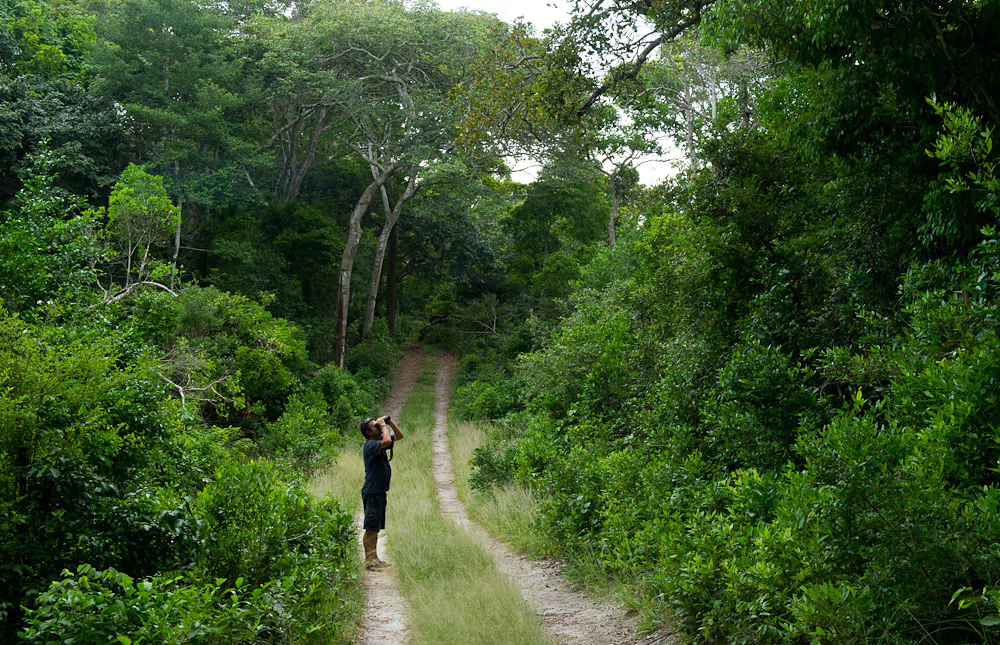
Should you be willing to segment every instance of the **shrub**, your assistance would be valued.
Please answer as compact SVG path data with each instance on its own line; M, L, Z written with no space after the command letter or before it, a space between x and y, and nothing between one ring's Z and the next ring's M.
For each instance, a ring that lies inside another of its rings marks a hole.
M476 420L493 420L498 419L520 408L517 384L513 379L494 378L488 381L473 381L457 388L454 394L453 402L459 417L463 419Z
M216 481L206 486L196 499L196 505L204 519L204 549L198 561L208 575L234 580L242 577L252 584L263 584L290 574L313 558L329 556L336 560L341 560L351 547L350 517L334 503L322 504L314 501L300 484L287 480L272 463L266 460L228 464L217 473Z
M388 382L391 378L395 367L402 357L401 352L390 336L384 319L377 319L374 323L370 338L362 342L349 346L345 353L344 364L349 371L360 376L364 374L364 380L378 379Z
M16 616L26 594L36 593L63 568L87 561L144 571L152 570L177 557L186 530L171 519L181 503L149 470L169 451L178 427L172 407L163 405L164 386L149 363L133 363L123 358L118 343L122 338L103 323L81 323L74 328L26 323L0 311L0 600L0 612Z
M325 400L316 390L304 390L291 396L284 412L278 420L269 424L259 443L261 453L272 459L290 462L295 469L307 475L311 473L317 464L326 463L339 434L333 424Z
M796 365L782 350L753 341L735 348L718 374L718 383L702 406L702 422L706 435L706 450L728 470L744 467L778 469L793 456L792 449L799 430L800 416L817 407L815 399L806 386L807 371Z
M261 460L228 465L220 470L214 483L208 485L197 498L195 506L202 519L202 550L197 559L197 569L208 579L226 579L231 584L243 579L251 587L266 586L276 598L274 608L279 614L282 630L290 633L292 642L320 643L345 638L351 611L345 606L352 602L356 572L353 529L350 515L331 499L315 501L299 483L288 481L270 461Z
M366 416L375 406L374 396L366 390L350 372L331 364L321 369L309 383L309 387L321 395L331 413L333 426L341 432L350 432L357 417Z
M177 320L173 333L156 333L150 337L169 358L162 370L173 383L191 385L190 404L200 407L204 417L209 420L221 419L244 429L246 436L256 439L266 422L277 420L288 398L312 366L308 361L303 331L293 323L274 317L259 304L244 297L222 292L214 288L187 287L177 298L176 313L164 314L164 321Z
M480 446L474 449L470 460L471 472L469 482L472 488L483 491L487 491L493 487L501 487L513 481L517 468L519 449L518 445L515 441L498 437L497 429L491 429L485 442Z
M266 586L253 588L241 581L227 587L221 579L213 583L201 582L189 575L162 574L138 581L113 569L99 571L84 563L74 572L64 571L62 580L56 581L38 598L37 607L27 612L27 628L19 635L26 643L79 643L84 644L113 643L160 643L167 645L190 643L218 644L258 642L267 632L267 623L273 620L275 596Z

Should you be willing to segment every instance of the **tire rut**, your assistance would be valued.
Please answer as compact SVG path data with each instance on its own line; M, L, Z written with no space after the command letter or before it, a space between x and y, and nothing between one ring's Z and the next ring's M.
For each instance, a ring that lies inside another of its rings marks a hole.
M367 599L364 615L355 641L357 645L392 645L408 643L408 628L407 624L408 606L400 590L396 576L391 568L383 571L364 571L363 581ZM413 348L408 350L396 374L390 398L382 405L388 413L398 418L401 410L413 389L423 360L421 349ZM388 536L383 532L379 538L379 551L391 561ZM358 531L358 544L363 554L363 547L361 543L363 513L360 509L355 518Z
M515 582L525 600L543 620L555 641L562 643L608 645L633 644L643 642L637 635L636 623L619 608L600 604L577 592L570 590L552 562L536 561L517 554L505 545L496 540L470 518L458 495L453 476L447 434L447 417L455 367L455 358L448 355L442 357L438 365L436 380L435 422L433 434L433 472L442 513L473 536L481 540L501 571Z

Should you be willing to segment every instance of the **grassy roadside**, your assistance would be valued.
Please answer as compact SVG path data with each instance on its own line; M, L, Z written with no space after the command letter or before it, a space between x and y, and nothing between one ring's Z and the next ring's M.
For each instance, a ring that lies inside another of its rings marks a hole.
M521 484L514 484L486 493L470 489L469 480L471 472L470 461L473 451L485 441L486 433L475 423L449 419L448 429L452 466L459 494L471 517L491 534L526 554L537 557L551 554L553 548L538 529L536 522L538 503L529 489Z
M406 437L395 450L392 484L387 515L387 532L391 538L393 568L410 608L409 621L411 641L416 644L477 643L503 645L540 645L548 642L544 628L510 581L496 570L494 563L482 546L442 516L437 502L432 471L432 433L434 422L434 360L427 360L407 404L399 416ZM359 503L359 492L363 471L359 446L343 450L335 468L314 480L312 490L321 494L329 493L338 499L352 500L346 508L355 508Z
M470 459L474 450L486 440L486 433L478 423L449 419L449 444L455 481L459 494L471 517L495 537L531 557L556 556L557 548L538 528L538 500L526 486L516 483L486 493L472 489L468 482L471 472ZM598 563L598 559L584 554L576 554L566 561L563 571L566 578L596 597L617 599L629 609L638 612L644 621L644 628L651 630L660 627L650 613L649 599L643 596L641 589L624 581L611 579Z
M361 451L342 447L338 452L336 461L327 469L315 474L305 487L313 497L322 498L328 495L339 502L342 508L353 515L361 504L361 481L364 477L364 465L361 459ZM345 607L351 614L351 624L355 633L365 611L365 592L361 584L362 569L360 558L356 558L350 574L354 580L349 597L342 599Z
M360 504L360 482L363 478L363 464L359 450L344 448L339 451L335 462L327 469L316 474L307 484L307 489L314 497L321 498L328 495L336 499L347 512L353 514ZM354 562L354 568L349 572L355 582L350 587L350 596L342 599L343 604L351 616L352 633L356 632L363 616L365 596L361 583L362 575L362 564L359 557Z

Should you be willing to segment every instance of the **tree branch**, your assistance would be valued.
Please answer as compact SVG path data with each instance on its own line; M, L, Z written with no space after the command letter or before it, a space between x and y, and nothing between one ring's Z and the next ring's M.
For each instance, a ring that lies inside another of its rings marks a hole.
M686 20L682 20L657 38L647 44L632 63L616 71L597 88L590 95L577 111L577 116L582 117L593 105L603 95L623 81L635 79L650 55L661 45L676 38L688 29L700 23L702 10L715 2L717 0L697 0L692 8L692 13Z

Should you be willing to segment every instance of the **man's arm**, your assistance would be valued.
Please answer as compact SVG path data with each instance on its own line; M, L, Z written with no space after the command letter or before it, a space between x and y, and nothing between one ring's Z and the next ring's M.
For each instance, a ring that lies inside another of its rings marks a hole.
M390 435L389 427L383 422L379 424L381 431L381 439L380 448L386 448L392 445L393 441Z
M394 432L395 436L395 441L399 441L400 439L404 438L404 434L396 423L390 418L387 422L391 427Z

